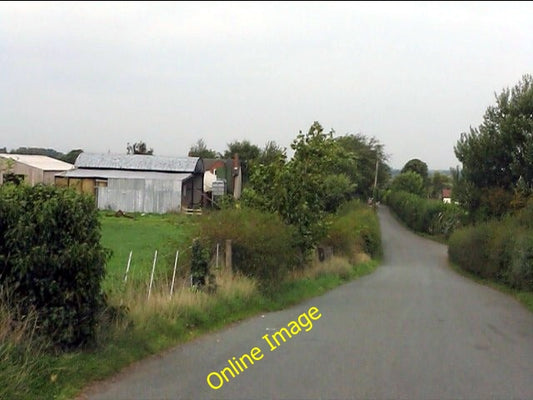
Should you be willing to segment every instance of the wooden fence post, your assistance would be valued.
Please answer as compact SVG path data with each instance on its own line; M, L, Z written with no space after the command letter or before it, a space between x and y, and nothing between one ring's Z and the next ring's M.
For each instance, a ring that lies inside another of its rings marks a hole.
M232 241L230 240L226 240L225 245L225 267L226 271L231 273L232 271Z

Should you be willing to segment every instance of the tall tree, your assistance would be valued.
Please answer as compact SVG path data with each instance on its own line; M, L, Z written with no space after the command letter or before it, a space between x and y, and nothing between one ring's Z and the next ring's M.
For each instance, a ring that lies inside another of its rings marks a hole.
M254 161L258 159L261 153L261 149L256 145L247 140L241 141L234 141L228 144L227 143L228 148L223 155L223 157L228 159L233 158L235 154L238 154L241 165L241 169L243 176L243 181L247 182L249 178L250 172L251 167Z
M281 157L271 164L259 164L254 168L250 181L250 186L243 194L245 202L253 206L278 213L285 222L296 227L298 234L297 241L303 253L310 249L321 238L325 231L324 217L326 212L335 210L353 191L355 185L343 171L357 168L354 155L346 151L333 137L332 132L324 133L322 126L316 121L305 135L300 132L290 147L295 151L293 158L288 161Z
M388 183L391 173L391 169L387 163L388 157L384 151L384 147L375 137L369 138L361 134L351 134L335 138L339 144L346 150L354 154L357 160L357 170L345 171L357 185L354 195L365 199L373 196L373 187L375 182L376 166L376 162L378 163L377 176L377 181L378 189L382 188Z
M217 158L217 152L214 150L208 149L203 139L199 139L190 149L188 153L189 158L190 157L211 158Z
M269 164L274 162L281 158L286 160L286 154L285 150L281 147L274 141L268 141L263 149L262 148L260 154L257 159L257 163L262 164Z
M470 127L470 131L461 133L460 138L454 148L455 155L462 164L462 177L472 186L477 189L474 193L465 191L465 197L460 200L468 209L472 210L479 205L479 201L483 202L489 194L498 192L497 188L510 193L519 190L529 197L533 192L533 75L524 75L519 83L515 85L513 89L504 89L499 95L495 95L497 104L488 107L478 128ZM477 198L476 193L482 193L481 198ZM500 210L502 205L497 205Z
M403 191L421 196L424 196L426 192L424 183L421 175L415 172L408 170L395 177L391 185L391 189L394 191Z
M426 184L428 181L428 168L427 164L419 159L410 159L404 166L401 171L401 173L404 173L410 171L414 172L418 174L422 177L424 183Z

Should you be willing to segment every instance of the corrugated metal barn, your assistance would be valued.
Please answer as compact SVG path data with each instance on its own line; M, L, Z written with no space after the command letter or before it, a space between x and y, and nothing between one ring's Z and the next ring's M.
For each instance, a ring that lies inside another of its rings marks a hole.
M122 155L81 153L75 164L77 169L56 175L56 185L72 187L81 192L94 194L98 208L129 212L164 213L171 211L179 211L183 208L198 208L202 205L203 191L203 163L200 158L192 157L167 157L147 155Z

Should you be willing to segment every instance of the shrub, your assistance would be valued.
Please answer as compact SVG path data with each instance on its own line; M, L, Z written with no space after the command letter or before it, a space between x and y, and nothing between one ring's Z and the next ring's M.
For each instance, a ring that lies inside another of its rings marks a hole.
M94 338L98 314L106 303L101 288L108 253L100 244L100 229L93 197L78 194L71 190L39 185L35 187L4 185L0 189L0 285L11 294L20 307L22 317L33 308L37 314L38 320L37 332L48 337L54 345L64 348L86 344Z
M354 199L340 208L337 213L330 222L327 238L322 243L332 247L335 254L348 257L353 260L354 256L359 252L364 252L372 256L378 256L381 252L381 242L379 224L377 217L373 209Z
M248 208L228 209L211 212L200 221L201 237L213 243L224 243L227 239L232 240L233 270L245 276L255 278L261 290L271 290L284 280L287 272L296 267L300 256L298 247L294 245L294 228L283 223L277 215L270 213Z
M502 220L493 220L455 231L450 237L448 251L450 260L465 269L481 277L497 281L518 289L527 290L533 290L533 231L525 226L519 215L512 217L508 217Z

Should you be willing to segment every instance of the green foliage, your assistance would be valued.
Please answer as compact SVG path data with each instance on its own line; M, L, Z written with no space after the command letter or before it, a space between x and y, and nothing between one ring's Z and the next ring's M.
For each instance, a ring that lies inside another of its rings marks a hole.
M422 178L425 184L428 180L428 168L426 163L418 159L410 159L404 166L401 171L401 173L405 173L410 171L419 174Z
M254 161L258 159L261 153L261 149L257 145L253 144L248 140L244 140L242 141L234 141L228 144L227 143L228 148L223 155L223 158L230 159L234 158L234 154L238 154L241 165L241 170L243 177L243 182L247 182L249 178L252 167Z
M358 253L363 252L373 257L381 255L381 238L378 218L374 210L356 199L343 205L334 216L332 216L327 236L323 241L324 244L333 248L334 253L349 258L353 263Z
M195 145L191 146L190 151L189 149L188 156L190 157L211 158L211 159L216 158L217 158L217 152L214 150L208 149L203 139L199 139L196 143Z
M325 214L329 211L334 211L349 197L356 185L348 179L345 171L356 168L355 155L343 149L333 137L332 132L324 133L320 124L315 122L306 135L300 133L291 145L295 153L292 159L287 162L282 158L268 165L258 165L253 171L248 189L243 192L243 201L247 205L280 215L284 222L296 228L296 242L302 253L306 254L326 234Z
M262 165L270 164L276 162L280 159L286 160L285 149L281 148L275 141L268 141L265 146L261 151L259 156L256 161L259 164L264 164Z
M376 161L378 161L377 190L383 189L390 179L391 171L390 167L386 163L388 158L384 151L384 147L376 138L368 138L360 134L355 135L347 135L336 138L337 141L343 149L355 155L357 160L357 168L348 168L344 171L356 185L355 189L353 194L359 198L366 199L370 197L374 197L373 189L375 180L376 168Z
M191 265L191 270L192 284L194 287L201 288L206 285L206 279L209 273L209 253L207 250L198 239L194 239L192 246Z
M533 228L531 220L526 217L533 212L533 202L526 209L513 216L509 216L501 220L493 220L458 230L450 237L448 250L451 261L458 264L462 268L480 277L503 283L513 288L529 291L533 290Z
M63 161L74 165L77 158L83 151L82 149L74 149L76 150L72 150L68 153L62 156L61 159Z
M421 175L415 172L411 171L407 171L402 173L394 178L392 182L391 187L392 191L402 191L410 193L422 197L425 195L425 188L424 181Z
M34 187L5 185L0 188L0 272L0 286L9 292L20 305L23 314L34 308L39 320L38 333L47 336L58 347L73 347L90 342L94 337L97 318L105 303L100 285L105 273L105 264L109 254L100 244L100 229L93 197L76 194L74 191L39 185Z
M18 147L20 148L10 150L11 154L34 155L42 155L57 159L61 159L64 155L64 154L53 149L48 148L26 147Z
M300 258L299 250L294 244L294 229L285 225L277 215L253 209L244 208L240 209L226 209L207 214L200 221L200 231L202 237L212 243L219 243L223 246L226 240L232 240L233 270L247 276L257 279L261 289L268 290L275 288L282 282L288 271L295 268Z
M400 219L403 221L412 229L419 232L437 235L441 234L447 237L457 228L464 225L466 216L465 212L458 205L444 203L438 200L432 200L426 199L411 193L401 191L397 192L393 191L387 196L387 202Z
M526 197L533 192L533 77L529 75L524 75L521 81L512 90L506 89L496 96L496 105L487 108L481 124L478 128L471 128L469 133L463 132L454 149L456 156L464 164L461 172L463 179L462 184L467 188L458 190L459 201L471 212L476 211L484 197L480 192L484 189L490 193L497 188L512 194L514 190L519 189L524 191ZM490 215L501 216L506 210L502 210L499 204L493 209L489 203L485 205Z
M441 199L442 191L443 189L451 187L451 177L437 171L432 174L431 180L430 189L429 193L431 198L437 199Z

